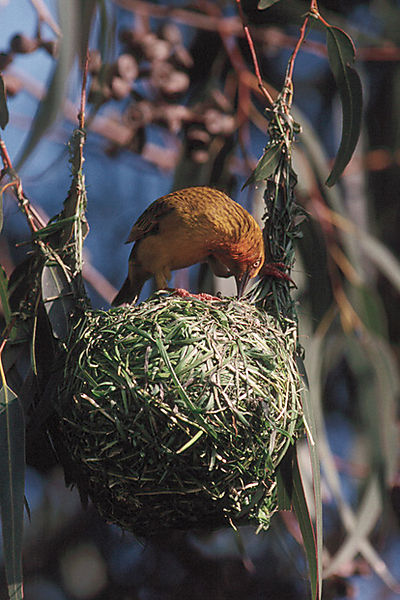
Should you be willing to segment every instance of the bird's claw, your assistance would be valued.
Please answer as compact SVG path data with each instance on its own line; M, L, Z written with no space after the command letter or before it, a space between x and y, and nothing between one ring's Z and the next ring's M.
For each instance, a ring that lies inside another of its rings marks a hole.
M193 294L186 290L182 288L177 288L173 290L173 293L183 298L187 298L189 297L199 299L203 301L210 301L221 300L217 297L206 293Z

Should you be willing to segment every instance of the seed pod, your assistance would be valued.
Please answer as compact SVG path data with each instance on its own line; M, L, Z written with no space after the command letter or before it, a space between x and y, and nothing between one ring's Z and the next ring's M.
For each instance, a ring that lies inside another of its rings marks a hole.
M14 76L9 73L5 73L3 77L6 89L7 95L9 97L13 97L23 89L23 84L19 77Z
M125 53L120 55L118 59L117 58L116 68L118 75L124 80L131 83L137 78L139 73L139 69L138 64L134 57L130 54Z
M1 52L0 55L0 71L4 71L11 63L13 59L14 58L12 53L7 53Z
M26 36L22 34L17 34L13 36L10 42L10 47L13 52L18 53L25 54L34 52L39 47L39 43L37 39L33 39Z
M55 57L58 55L59 48L59 44L57 40L46 40L44 41L40 41L39 46L39 47L44 49L50 56Z
M159 38L167 41L174 46L182 43L183 40L181 31L176 24L171 22L167 22L160 27L158 31Z
M100 52L96 50L91 50L89 54L88 67L88 69L89 73L94 74L98 74L100 71L102 65L102 61Z
M119 100L123 99L129 96L131 89L131 82L121 78L122 77L114 76L111 81L111 94L114 99Z
M171 54L172 48L171 44L167 41L158 39L155 34L151 33L147 33L142 40L142 45L145 58L151 62L158 61L166 61Z
M103 104L111 99L112 95L110 86L103 82L100 83L99 79L97 77L93 77L90 87L88 97L88 102L97 105Z

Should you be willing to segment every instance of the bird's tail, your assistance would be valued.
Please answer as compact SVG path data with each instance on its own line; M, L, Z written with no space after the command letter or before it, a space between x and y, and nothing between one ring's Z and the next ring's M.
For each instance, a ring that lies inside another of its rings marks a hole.
M138 295L136 291L132 289L131 282L128 276L123 285L118 293L112 301L110 306L119 306L123 304L130 303L136 301Z

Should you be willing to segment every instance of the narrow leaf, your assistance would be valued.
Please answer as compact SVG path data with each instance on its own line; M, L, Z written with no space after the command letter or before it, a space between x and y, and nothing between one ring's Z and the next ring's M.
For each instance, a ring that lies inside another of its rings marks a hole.
M59 264L48 265L43 268L41 281L43 302L51 324L54 336L59 339L65 339L68 335L70 327L70 321L71 315L75 307L74 291L71 283L68 279L62 268Z
M4 317L7 326L11 319L11 311L8 299L8 280L5 272L2 266L0 264L0 299Z
M321 596L320 590L321 582L318 575L319 571L317 558L316 539L315 539L313 526L307 505L298 464L298 460L294 460L293 469L293 507L299 524L303 539L304 546L309 566L312 600L318 600Z
M257 6L258 10L264 10L268 8L279 1L280 0L260 0Z
M52 126L56 119L62 105L65 95L65 90L71 66L76 50L77 14L77 0L69 0L69 2L58 2L62 34L59 58L48 85L46 94L40 103L26 141L16 166L16 170L18 171L41 139L46 131Z
M97 0L80 0L80 19L81 23L80 32L80 56L82 64L85 59L86 53L88 46L91 29L93 20L96 13L97 5Z
M278 506L279 510L291 510L292 506L293 486L293 463L295 450L294 446L290 446L280 463L276 471L277 495Z
M320 462L317 441L317 429L312 401L312 397L308 390L304 390L302 394L302 400L304 415L304 419L307 431L308 444L312 471L314 500L315 504L315 558L317 566L316 583L318 590L317 598L321 597L322 591L322 564L323 542L322 502L321 487ZM308 559L310 564L310 556Z
M1 191L0 189L0 233L3 227L4 219L3 200L3 193L4 189L3 187Z
M362 111L362 88L360 79L356 71L352 68L355 58L355 49L350 37L338 27L327 27L327 46L329 62L337 84L342 104L342 134L339 149L331 172L326 182L328 186L334 185L350 160L355 148L360 134Z
M4 383L5 379L3 370L1 366L3 385L0 391L0 504L5 568L10 599L16 600L23 599L22 558L23 515L24 501L25 459L25 429L22 409L14 392Z
M268 146L253 172L246 181L242 187L242 190L250 184L265 180L273 174L278 166L281 155L282 143L278 144L275 144Z
M3 77L0 74L0 127L4 130L9 120L9 114L7 104L6 89Z

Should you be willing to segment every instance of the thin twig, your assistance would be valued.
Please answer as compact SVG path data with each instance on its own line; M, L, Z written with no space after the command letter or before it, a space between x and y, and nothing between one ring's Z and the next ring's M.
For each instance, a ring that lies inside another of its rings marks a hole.
M0 140L0 153L4 167L1 172L0 181L4 175L8 174L12 180L0 190L2 194L7 188L13 188L15 194L21 209L27 218L28 224L32 232L36 232L40 228L45 226L45 224L38 213L34 210L32 208L28 199L24 193L21 181L18 175L14 170L11 159L4 141L1 137Z
M241 4L241 0L236 0L240 17L252 57L255 72L258 82L259 87L261 91L272 107L274 101L272 97L267 90L264 85L261 75L253 41L250 33L248 25L245 24L245 18Z

